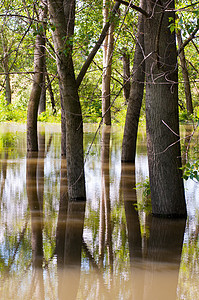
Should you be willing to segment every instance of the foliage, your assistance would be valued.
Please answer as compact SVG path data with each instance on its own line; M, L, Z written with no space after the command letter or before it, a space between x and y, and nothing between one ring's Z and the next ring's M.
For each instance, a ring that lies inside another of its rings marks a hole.
M198 124L199 126L199 111L196 113L195 114L191 114L187 113L188 112L184 110L182 111L181 111L179 115L179 119L181 123L187 123Z
M60 109L56 114L53 114L52 109L47 108L45 112L40 113L38 116L38 121L42 122L46 122L55 123L61 122L61 113Z
M148 213L151 212L152 208L151 203L151 197L150 182L148 176L145 180L145 181L137 183L135 188L136 190L141 189L142 191L142 201L135 204L138 210L144 211Z
M189 178L193 180L195 179L196 180L199 182L199 160L196 160L196 161L192 163L188 162L186 165L181 168L183 171L183 178L186 180L190 179Z
M22 107L19 103L6 105L5 101L1 101L0 104L0 122L10 121L17 122L25 122L26 120L26 111L23 106Z
M9 71L18 75L11 75L12 99L14 106L7 107L2 104L4 98L3 93L5 89L5 77L2 72L0 79L0 91L2 94L0 101L0 121L26 121L26 115L27 103L29 98L30 88L32 83L31 74L33 70L34 45L35 35L41 30L41 25L37 21L37 16L38 4L31 0L27 0L25 10L24 3L17 0L5 1L0 10L2 17L0 28L4 38L0 40L0 71L3 72L3 42L6 43ZM124 124L126 112L126 106L122 94L122 89L119 95L119 92L122 86L122 75L123 69L121 57L124 51L130 54L131 61L133 61L135 46L138 14L134 9L129 9L127 14L127 7L121 4L119 14L114 18L115 30L114 35L115 41L112 66L111 95L111 102L114 102L111 107L112 113L112 122L117 123ZM100 34L103 26L102 5L102 1L98 0L94 2L90 0L84 1L77 1L75 31L71 42L73 42L73 53L75 73L77 77L82 66ZM101 115L101 94L102 60L102 46L95 57L79 90L80 99L82 107L84 122L99 122ZM194 6L191 1L176 1L176 6L178 10L178 17L175 21L171 19L170 24L172 30L179 28L182 32L183 39L186 39L198 24L198 19L199 11L197 2ZM199 62L198 61L198 41L194 39L195 47L191 42L185 49L188 69L190 78L194 110L196 111L199 104L197 83ZM52 84L54 95L59 106L59 88L58 81L56 77L56 59L53 47L52 32L56 29L48 20L46 26L47 47L46 58L47 72L52 80ZM181 106L180 117L180 121L189 121L190 116L186 115L184 88L182 82L182 77L180 67L179 69L179 97ZM56 122L60 121L60 111L55 118L49 111L39 116L39 121L44 122ZM34 19L29 23L28 15ZM139 1L134 1L134 5L139 5ZM20 103L16 108L16 102ZM188 5L188 9L183 8ZM113 5L113 1L109 2Z

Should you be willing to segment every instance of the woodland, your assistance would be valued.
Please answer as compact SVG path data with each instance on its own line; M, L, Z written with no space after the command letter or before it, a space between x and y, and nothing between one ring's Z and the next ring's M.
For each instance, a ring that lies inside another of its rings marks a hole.
M114 124L124 125L124 131L122 147L122 163L135 163L138 125L146 125L150 188L153 214L157 216L185 218L187 214L184 192L183 178L199 181L198 167L199 163L197 144L194 156L190 157L188 153L190 141L198 128L199 120L199 58L199 44L198 40L199 20L199 1L142 0L138 1L84 0L45 0L39 1L35 0L0 0L0 121L27 122L27 154L29 158L38 151L37 122L60 122L62 133L62 156L66 157L67 171L68 196L70 201L80 201L86 199L84 167L83 134L84 123L97 123L99 127ZM179 126L180 122L192 124L193 129L186 141L185 158L181 154Z

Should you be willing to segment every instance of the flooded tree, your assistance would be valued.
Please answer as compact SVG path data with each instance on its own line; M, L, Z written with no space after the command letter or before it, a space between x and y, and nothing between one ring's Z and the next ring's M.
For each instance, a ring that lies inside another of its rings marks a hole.
M37 118L40 98L41 96L43 80L43 74L45 70L45 47L44 22L47 16L47 1L43 0L40 7L39 12L39 22L38 27L36 33L37 33L35 42L34 63L34 72L32 88L30 96L28 105L27 120L27 151L38 151L37 124Z
M110 87L111 81L112 61L113 51L114 39L113 35L114 29L114 23L112 22L106 35L106 37L103 44L103 64L102 85L102 111L103 123L107 125L111 125L111 119L110 100L110 96L111 92ZM110 1L104 0L103 1L103 23L105 27L105 25L108 19L109 15L110 5L111 5Z
M122 159L121 157L122 162L135 162L136 146L137 135L138 125L140 115L140 111L142 103L144 88L144 81L145 77L144 68L144 15L140 13L139 16L138 23L137 40L135 50L133 66L132 74L132 78L130 88L130 92L128 101L128 105L125 124L122 147ZM143 0L140 3L140 7L144 8L145 4Z
M55 30L53 34L56 56L57 68L59 77L60 93L63 100L64 112L65 112L66 132L66 153L67 165L68 187L69 199L85 199L85 188L84 169L83 146L83 126L82 115L75 75L72 56L75 15L75 1L60 1L48 0L49 10L51 20L55 26Z
M183 183L181 169L181 157L179 136L178 97L178 79L177 56L175 31L172 32L169 26L171 20L175 19L174 9L175 5L175 1L165 1L159 4L154 1L145 1L145 7L142 1L139 10L142 12L144 25L139 20L138 33L138 41L134 59L135 79L131 87L131 93L127 112L125 128L123 140L122 161L134 161L136 148L137 130L143 93L144 83L144 69L140 67L144 58L145 63L146 85L146 122L149 170L153 214L168 217L186 217L186 208ZM126 1L121 1L124 5ZM144 31L144 39L142 34Z
M160 5L153 1L147 1L147 11L151 18L145 18L144 37L145 41L146 69L146 121L147 139L148 155L149 171L151 191L152 211L154 215L169 217L186 217L186 208L183 183L181 169L181 156L179 138L178 98L178 75L177 62L176 39L175 32L169 29L170 19L174 20L175 16L174 12L175 6L175 1L162 1Z
M73 40L75 21L75 7L76 1L72 0L64 1L60 1L48 0L49 8L50 18L55 28L53 35L56 54L57 72L58 70L60 93L62 98L65 117L66 131L66 150L67 170L68 186L69 200L80 200L85 199L84 157L83 156L83 123L81 107L79 97L78 89L93 59L104 39L111 24L110 20L107 21L98 40L90 53L81 70L77 78L75 77L74 66L72 55L73 51ZM115 13L119 7L119 3L116 2L113 11Z

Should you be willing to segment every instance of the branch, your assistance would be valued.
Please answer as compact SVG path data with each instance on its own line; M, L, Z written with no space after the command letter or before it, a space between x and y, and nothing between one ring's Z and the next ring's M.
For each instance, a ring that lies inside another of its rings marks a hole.
M40 20L31 18L31 19L27 16L22 15L18 14L0 14L0 18L5 17L10 17L17 18L26 19L30 22L31 21L32 22L33 21L38 23L42 22Z
M121 0L117 1L124 5L132 8L133 9L134 9L139 12L146 16L147 17L151 16L144 10L142 8L132 4L126 1Z
M178 50L178 56L180 54L182 50L186 47L189 42L193 40L196 34L199 29L199 24L198 24L194 31L190 34L190 35L184 42Z
M77 87L79 87L88 69L96 54L103 42L105 38L109 28L111 24L111 17L108 22L105 25L98 40L90 53L87 58L76 80ZM119 1L117 1L114 6L111 13L111 16L114 16L118 10L118 9L120 5Z
M191 4L178 9L173 8L172 10L172 8L164 10L167 12L170 11L176 11L174 12L185 10L190 7L192 7L198 4L199 2L199 1L196 2Z
M199 54L199 50L197 46L193 40L192 39L192 44L193 44L198 54Z

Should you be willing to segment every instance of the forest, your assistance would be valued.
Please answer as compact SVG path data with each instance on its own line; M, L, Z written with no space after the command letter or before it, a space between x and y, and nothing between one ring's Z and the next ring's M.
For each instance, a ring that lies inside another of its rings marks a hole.
M27 122L27 155L31 156L38 151L38 122L60 122L62 133L61 148L63 157L66 157L67 171L68 196L70 201L79 201L86 199L84 165L83 134L84 123L98 123L98 128L115 124L124 125L121 162L125 163L135 163L138 125L146 125L150 188L153 215L159 216L184 218L187 214L184 192L183 178L199 181L198 166L198 145L195 145L194 154L189 155L190 142L198 128L199 120L199 45L198 41L199 19L199 1L146 1L76 0L44 0L40 1L24 0L2 0L0 7L0 122ZM192 124L193 128L186 141L184 150L181 146L182 142L179 131L179 123Z

